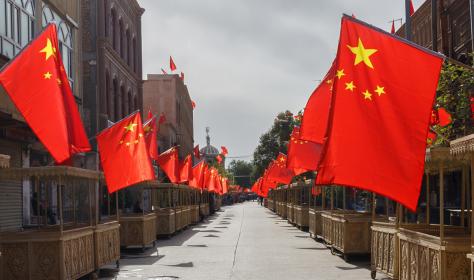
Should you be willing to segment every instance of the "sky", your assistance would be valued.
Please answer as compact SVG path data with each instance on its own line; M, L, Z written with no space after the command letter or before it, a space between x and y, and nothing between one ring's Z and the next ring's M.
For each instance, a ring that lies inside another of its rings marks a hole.
M216 147L225 146L229 149L229 157L240 157L244 160L251 160L260 136L270 128L277 113L288 110L295 113L303 109L311 93L328 70L337 50L341 16L345 13L389 31L392 19L400 19L404 14L404 0L399 0L182 0L137 0L145 10L142 19L142 43L144 80L149 73L161 73L161 67L169 72L169 56L172 56L178 68L176 73L185 72L185 81L191 97L196 103L194 114L194 141L201 147L205 146L205 127L210 127L211 144ZM415 10L422 4L424 0L413 0ZM396 28L401 26L398 20Z

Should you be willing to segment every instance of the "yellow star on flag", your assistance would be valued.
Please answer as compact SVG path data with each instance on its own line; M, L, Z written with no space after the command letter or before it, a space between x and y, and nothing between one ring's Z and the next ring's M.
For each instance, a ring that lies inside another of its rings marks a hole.
M59 86L60 84L61 86L62 82L58 77L56 80Z
M351 52L356 55L354 63L354 65L358 65L361 62L365 62L363 63L372 69L374 69L374 68L370 59L370 56L377 52L377 49L366 49L363 44L360 38L359 37L358 44L358 45L354 47L347 45Z
M342 70L337 70L336 76L340 79L347 74L344 73L344 69L340 69Z
M56 48L53 47L50 39L48 37L46 44L46 46L39 52L41 53L45 53L45 60L47 60L56 53Z
M372 95L367 89L366 91L362 93L364 95L364 99L367 99L372 100Z
M332 82L332 80L330 79L326 81L327 84L331 84Z
M377 85L377 89L374 91L379 95L377 96L382 96L380 95L385 94L384 87L381 87Z
M51 79L52 75L49 71L47 72L44 74L43 73L44 79Z
M345 89L348 90L353 91L356 87L353 82L352 80L351 82L347 83L345 83L346 87Z
M134 127L135 127L138 125L134 123L130 123L130 124L124 127L127 133L129 131L133 132L134 131Z

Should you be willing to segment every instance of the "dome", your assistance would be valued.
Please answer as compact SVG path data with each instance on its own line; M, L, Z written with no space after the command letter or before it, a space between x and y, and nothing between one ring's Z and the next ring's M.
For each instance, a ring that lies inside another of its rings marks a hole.
M200 149L200 153L204 155L213 155L217 156L219 154L219 150L215 147L209 144L209 145L206 146Z

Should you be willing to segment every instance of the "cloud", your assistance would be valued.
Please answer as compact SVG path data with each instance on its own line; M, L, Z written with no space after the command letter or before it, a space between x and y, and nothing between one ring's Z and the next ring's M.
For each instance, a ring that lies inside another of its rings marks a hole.
M160 73L160 68L168 68L168 56L172 55L180 71L184 72L191 97L198 104L194 113L195 144L205 145L205 126L211 126L211 141L216 148L224 145L229 148L230 156L247 155L252 154L262 133L269 129L276 114L287 109L297 111L303 108L310 94L329 67L336 53L341 13L354 14L359 18L389 31L390 25L389 20L401 18L404 10L402 0L327 0L323 1L305 0L290 1L284 0L200 0L139 0L139 4L146 9L142 19L143 55L143 74ZM423 1L414 1L416 8Z

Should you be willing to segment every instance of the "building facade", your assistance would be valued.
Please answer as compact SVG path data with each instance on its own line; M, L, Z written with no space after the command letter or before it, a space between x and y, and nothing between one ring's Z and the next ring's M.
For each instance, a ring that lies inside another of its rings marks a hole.
M0 0L0 66L4 65L17 54L48 24L54 22L57 27L60 52L75 97L81 113L83 104L82 74L78 66L82 60L82 35L80 28L81 11L79 0ZM10 157L10 167L24 167L48 165L53 162L48 153L34 135L3 89L0 87L0 153ZM2 182L0 186L0 214L0 232L20 229L23 224L28 224L27 216L29 217L30 206L28 202L33 195L29 186L23 185L21 181ZM81 160L79 156L77 165L81 165Z
M437 0L437 33L436 44L433 44L433 32L432 21L431 0L426 0L415 12L412 17L412 41L424 47L438 51L453 59L466 64L472 64L468 54L473 53L472 44L470 10L469 0ZM404 25L397 31L397 35L405 37L405 26Z
M135 0L83 0L81 5L82 13L83 54L82 65L84 80L83 86L84 90L84 125L89 136L94 136L100 131L107 127L107 120L115 122L143 107L142 61L141 18L144 11ZM97 153L94 153L87 158L87 167L92 168L98 166L98 160ZM93 146L96 152L96 142L92 141Z
M147 78L144 82L143 93L143 107L145 111L151 110L154 115L159 116L163 114L167 121L161 125L158 134L158 143L159 151L162 152L173 146L179 145L179 155L181 159L193 152L194 143L193 126L193 113L192 102L187 87L178 75L154 74L148 74Z

